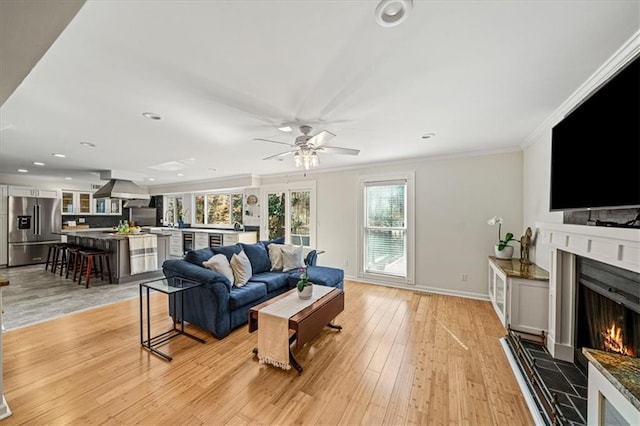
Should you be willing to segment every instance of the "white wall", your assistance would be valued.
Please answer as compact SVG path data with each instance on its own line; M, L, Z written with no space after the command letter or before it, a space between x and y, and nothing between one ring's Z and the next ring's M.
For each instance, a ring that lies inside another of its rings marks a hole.
M487 224L489 218L497 214L504 219L503 233L512 232L518 239L524 232L522 221L522 153L519 151L499 154L407 162L356 169L307 173L306 179L301 176L275 177L263 177L263 185L309 179L316 181L318 210L317 225L317 248L327 251L319 257L319 264L342 268L349 277L357 276L357 219L358 177L362 175L382 174L401 171L415 170L416 214L416 287L433 291L477 297L485 297L487 293L487 256L492 254L497 238L498 229ZM468 274L468 282L459 281L462 273ZM515 243L516 253L520 246Z
M631 59L640 53L640 30L632 37L555 111L551 116L547 118L524 144L523 165L523 189L524 193L523 218L525 223L532 224L539 222L562 223L563 219L562 212L549 212L550 184L551 129L586 96L605 81ZM530 253L532 261L548 271L550 267L548 256L536 256L535 245ZM601 143L605 145L607 141L585 141L585 146L589 148L598 148L594 143Z

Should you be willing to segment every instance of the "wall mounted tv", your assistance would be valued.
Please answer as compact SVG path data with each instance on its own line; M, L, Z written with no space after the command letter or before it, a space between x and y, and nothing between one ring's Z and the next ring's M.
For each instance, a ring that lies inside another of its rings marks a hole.
M632 60L552 129L550 199L550 211L556 211L640 207L640 56Z

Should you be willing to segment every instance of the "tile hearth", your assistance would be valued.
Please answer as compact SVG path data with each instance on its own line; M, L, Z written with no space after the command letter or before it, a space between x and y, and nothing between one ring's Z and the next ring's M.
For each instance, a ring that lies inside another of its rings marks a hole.
M558 407L563 419L558 420L558 424L575 425L586 425L587 411L587 392L588 378L575 364L559 360L553 358L542 344L521 339L519 342L528 359L534 363L534 369L543 386L547 390L549 395L557 399ZM544 404L540 399L533 387L526 369L522 366L522 361L518 360L519 367L526 381L530 391L537 405L542 418L549 419L549 415L545 414ZM508 344L515 358L518 359L517 352L519 350Z

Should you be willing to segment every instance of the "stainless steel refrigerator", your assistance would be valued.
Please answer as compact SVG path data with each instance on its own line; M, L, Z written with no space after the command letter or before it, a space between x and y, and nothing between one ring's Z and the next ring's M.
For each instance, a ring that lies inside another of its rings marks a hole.
M20 197L10 196L8 207L8 266L13 266L42 263L46 262L49 243L61 241L61 200L52 198Z

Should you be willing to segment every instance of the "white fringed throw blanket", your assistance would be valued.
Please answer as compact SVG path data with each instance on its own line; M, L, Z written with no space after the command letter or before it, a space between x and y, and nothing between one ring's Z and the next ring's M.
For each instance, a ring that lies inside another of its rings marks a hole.
M260 363L268 363L286 370L290 370L289 357L289 319L294 315L324 296L330 292L334 288L325 286L314 284L312 298L304 300L298 297L297 291L278 301L258 311L258 355Z
M131 275L152 271L156 271L158 269L157 250L157 236L154 234L147 234L143 235L132 235L128 236L130 257L130 265Z

